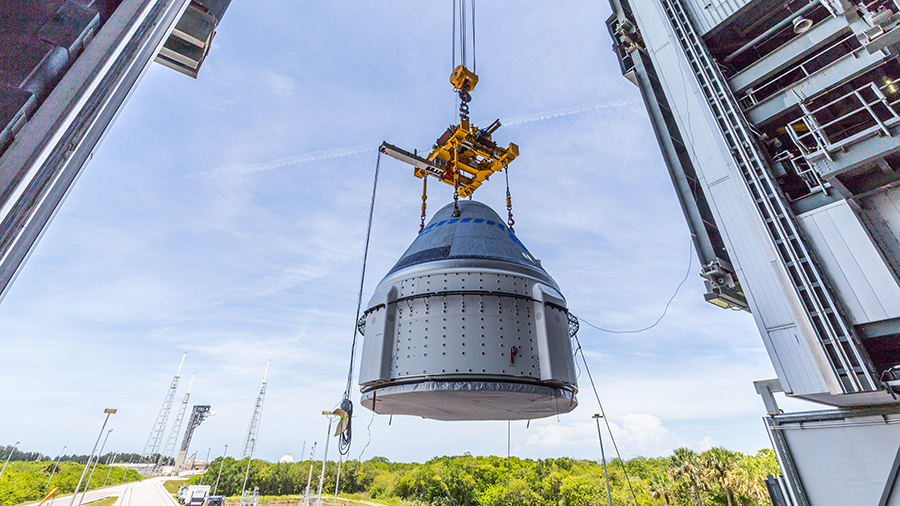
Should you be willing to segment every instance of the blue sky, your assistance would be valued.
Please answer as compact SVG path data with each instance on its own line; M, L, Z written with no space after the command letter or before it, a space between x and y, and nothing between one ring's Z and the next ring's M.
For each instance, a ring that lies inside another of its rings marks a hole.
M410 149L426 150L457 116L451 85L451 2L234 0L220 26L209 56L196 82L156 64L149 69L0 306L0 334L3 345L0 442L54 455L66 444L68 452L89 453L107 406L120 409L111 421L110 451L141 451L182 353L187 351L179 402L192 372L197 372L190 404L210 404L217 413L196 431L191 450L236 453L241 445L267 359L272 359L257 456L270 461L324 439L327 421L320 413L339 402L346 378L376 147L382 140ZM477 84L470 107L476 125L505 120L494 140L519 144L521 155L509 168L517 234L560 285L574 314L607 329L638 329L655 321L688 267L690 239L637 89L620 75L604 23L610 12L605 2L500 0L477 4ZM607 334L582 326L580 337L623 456L664 456L680 445L702 450L714 445L751 453L769 445L761 420L764 410L751 381L775 376L750 314L721 310L703 301L699 267L694 257L690 275L659 326L641 334ZM376 417L359 407L352 457L381 455L396 461L422 461L439 454L506 454L506 422L441 422L405 417ZM383 159L364 299L416 235L421 184L407 165ZM580 406L568 416L512 425L511 448L516 456L599 458L593 415L598 410L585 375L580 376ZM498 177L477 191L475 198L502 212L506 187ZM450 186L431 184L428 215L452 199Z

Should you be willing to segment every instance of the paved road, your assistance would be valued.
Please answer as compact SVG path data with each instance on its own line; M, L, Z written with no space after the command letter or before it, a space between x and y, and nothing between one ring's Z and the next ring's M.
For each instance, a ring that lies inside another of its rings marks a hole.
M163 487L164 482L173 479L172 477L158 477L136 482L106 488L99 490L90 490L85 496L83 504L113 496L119 497L114 506L178 506L178 504ZM49 501L44 506L69 506L72 496L69 495L53 499L53 503ZM37 502L25 506L37 506ZM76 504L81 497L80 492Z

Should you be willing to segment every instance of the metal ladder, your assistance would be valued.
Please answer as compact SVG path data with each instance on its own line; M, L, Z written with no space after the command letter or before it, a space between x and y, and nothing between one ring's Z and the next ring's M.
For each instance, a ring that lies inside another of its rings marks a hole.
M742 114L725 81L695 30L680 0L660 0L683 50L737 165L767 227L771 238L809 318L830 360L834 371L847 393L872 391L878 388L853 330L841 314L818 266L813 260L782 197L771 180L764 158L754 143Z

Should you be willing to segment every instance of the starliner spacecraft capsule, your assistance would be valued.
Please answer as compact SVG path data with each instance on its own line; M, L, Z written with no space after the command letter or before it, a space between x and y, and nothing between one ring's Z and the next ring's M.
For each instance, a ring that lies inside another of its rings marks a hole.
M365 311L365 333L359 380L363 406L382 414L406 414L441 420L500 420L533 419L569 412L577 405L574 360L569 332L567 304L556 283L494 211L478 201L459 201L459 216L453 216L453 203L439 210L378 286Z

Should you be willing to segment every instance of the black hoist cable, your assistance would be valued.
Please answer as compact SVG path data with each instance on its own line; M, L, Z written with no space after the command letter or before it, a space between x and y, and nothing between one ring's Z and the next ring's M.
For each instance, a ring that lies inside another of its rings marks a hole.
M353 380L354 371L355 353L359 331L359 322L361 310L367 261L368 251L370 242L380 165L381 151L379 150L377 155L367 227L364 246L364 251L360 279L357 308L353 334L347 382L340 408L346 412L347 423L346 430L340 434L339 451L341 455L347 455L350 448L352 435L351 431L353 404L350 398Z

